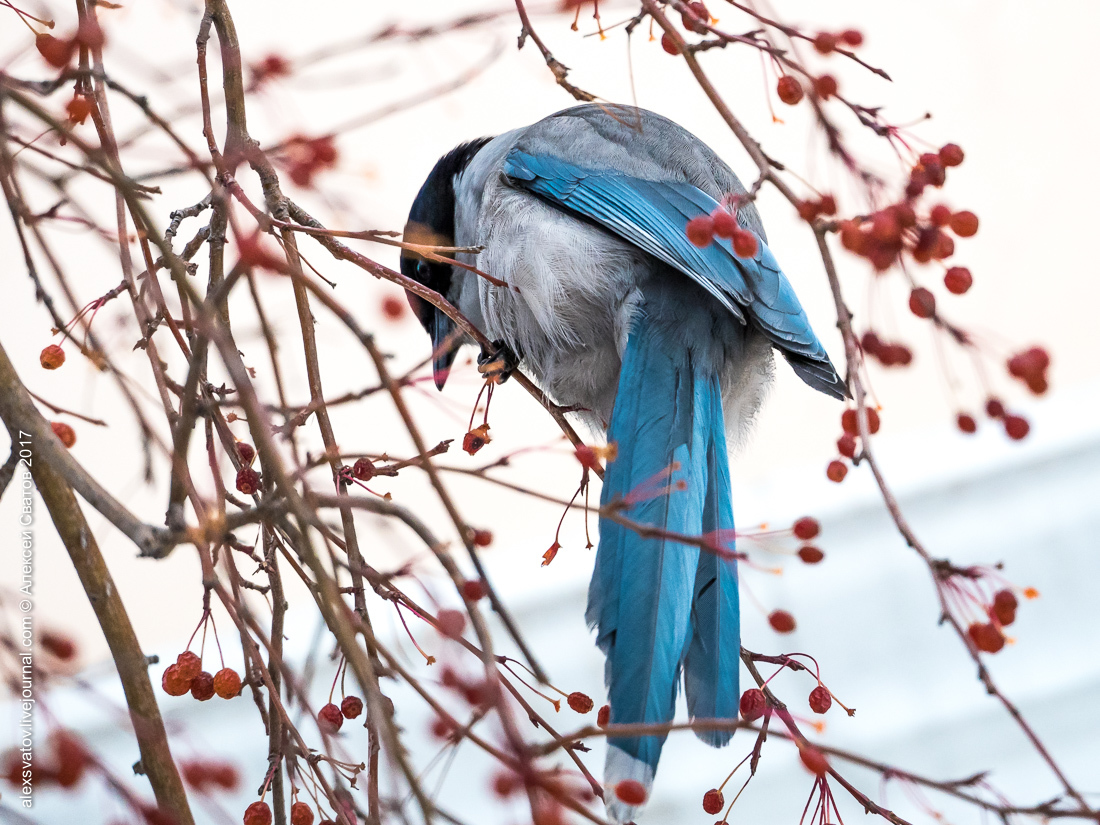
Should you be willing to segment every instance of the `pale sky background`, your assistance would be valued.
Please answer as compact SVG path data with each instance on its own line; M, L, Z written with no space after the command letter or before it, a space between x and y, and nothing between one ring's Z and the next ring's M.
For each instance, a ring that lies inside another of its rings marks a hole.
M951 171L943 200L981 216L980 234L959 243L955 261L973 269L976 285L965 297L948 296L931 266L918 272L950 318L983 335L998 352L989 374L1011 406L1036 415L1035 440L1049 445L1075 429L1065 421L1095 421L1099 374L1095 314L1100 298L1094 253L1100 173L1095 146L1100 5L1089 3L1010 4L943 0L916 5L849 0L827 4L796 0L776 5L782 18L813 30L858 27L867 37L859 55L891 72L892 85L843 60L802 52L809 63L838 74L842 89L901 124L934 114L912 132L933 147L954 140L968 153L963 167ZM297 132L316 134L444 83L501 49L500 58L460 90L338 137L341 167L322 176L320 192L288 191L335 229L400 229L417 189L436 158L461 140L514 128L571 105L532 45L515 51L518 23L506 14L499 23L410 45L402 40L353 53L275 83L250 104L250 128L264 146ZM913 369L870 372L884 421L879 441L888 476L907 484L950 490L970 462L1008 461L1034 447L1016 445L984 420L977 441L964 439L952 427L959 406L975 409L984 393L958 358L947 358L959 380L950 385L927 324L909 316L899 274L873 282L863 263L840 251L841 276L861 330L869 318L916 349ZM31 389L48 399L110 421L108 431L78 424L75 455L147 521L160 523L167 498L163 460L155 489L143 484L136 432L111 383L72 353L64 369L48 374L37 366L38 351L50 341L48 314L35 304L8 221L0 222L0 339ZM751 443L732 465L739 525L784 524L807 512L849 511L874 501L865 469L836 487L823 479L839 430L839 404L806 389L781 362L776 385ZM578 85L614 102L635 102L672 118L704 139L747 180L754 168L684 67L638 31L630 52L619 28L601 43L585 14L579 34L569 31L570 15L538 15L535 26ZM275 51L293 59L394 22L409 26L455 19L467 12L507 8L483 2L370 3L273 0L232 6L247 60ZM561 552L551 569L538 568L561 511L455 478L453 485L471 523L492 527L496 540L488 555L521 605L546 583L584 579L591 564L578 518L567 519ZM195 556L183 547L165 562L140 561L117 533L86 508L146 650L170 657L181 650L199 617L201 589ZM703 64L731 106L770 154L853 209L862 207L807 128L807 108L775 105L785 124L771 122L757 54L739 49L703 55ZM121 72L134 89L153 88L158 70L171 79L160 100L188 102L197 97L193 50L198 17L193 3L146 2L103 14ZM567 498L576 482L576 464L561 446L554 424L515 386L507 386L492 402L493 443L473 460L456 450L443 463L469 468L533 443L550 449L517 458L511 477ZM783 200L765 187L759 205L773 247L835 362L844 359L830 297L812 235ZM42 510L39 524L37 613L41 621L77 636L84 664L95 667L107 653L93 615ZM335 295L371 328L398 365L413 364L427 353L428 339L410 317L395 325L380 317L380 298L397 292L304 242L302 251L338 285ZM454 374L441 403L430 385L412 401L430 443L461 436L479 384L471 367ZM338 438L346 450L409 452L387 403L376 400L333 411ZM76 291L88 301L119 283L120 271L108 247L64 227L58 231ZM330 316L317 309L327 396L373 384L373 370ZM297 326L286 282L264 278L264 297L279 329L292 400L307 400ZM1051 395L1038 402L1000 370L1004 355L1037 342L1052 352ZM0 25L0 56L16 75L45 77L25 29L7 13ZM122 298L95 323L129 374L147 383L145 355L128 351L136 335L133 325L118 327ZM383 568L422 551L400 530L363 518L368 555ZM407 473L377 486L422 511L445 533L441 512L420 478ZM198 179L167 179L152 207L162 227L169 212L204 196ZM264 383L271 379L254 324L239 339ZM1085 605L1085 592L1068 577L1045 601ZM0 504L0 548L15 538L14 495ZM134 172L162 167L164 155L153 144L132 154ZM896 161L853 128L856 145L870 149L884 174L897 174ZM715 1L711 9L732 32L751 28L736 12ZM299 591L291 619L301 636L310 632L312 616ZM114 214L106 188L83 189L98 215ZM630 4L601 4L605 24L628 17ZM396 268L394 249L363 244L359 248ZM784 585L754 578L752 586L781 602ZM136 120L125 104L114 103L120 134ZM70 6L52 3L62 32L73 27ZM195 117L179 127L197 149L203 145ZM997 546L973 546L974 557L996 560ZM756 640L765 649L784 644L773 636ZM927 604L923 616L931 633L935 610ZM179 234L182 241L200 225L191 220ZM320 444L311 421L306 441ZM36 209L51 204L41 189ZM887 552L907 553L898 541Z

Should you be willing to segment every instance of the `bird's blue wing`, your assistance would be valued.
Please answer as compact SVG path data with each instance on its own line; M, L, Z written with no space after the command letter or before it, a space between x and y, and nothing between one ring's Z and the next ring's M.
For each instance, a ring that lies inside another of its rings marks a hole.
M765 242L758 237L758 251L752 259L737 256L728 240L717 238L703 249L691 244L685 233L687 223L693 218L713 212L719 202L690 183L670 180L656 181L633 177L617 170L587 170L551 155L534 155L514 147L505 159L504 171L513 183L575 214L592 221L698 282L742 322L751 321L781 350L800 377L815 388L842 399L846 392L790 284Z

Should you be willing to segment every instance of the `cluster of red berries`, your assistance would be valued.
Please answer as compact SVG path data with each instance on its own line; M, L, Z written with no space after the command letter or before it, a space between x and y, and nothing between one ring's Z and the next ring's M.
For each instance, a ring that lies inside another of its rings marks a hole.
M985 409L987 416L992 419L1001 421L1007 435L1014 440L1020 440L1026 437L1030 430L1030 424L1024 417L1014 414L1009 414L1000 399L992 398L987 401ZM974 417L967 413L959 413L956 420L958 428L963 432L969 434L975 433L977 429L977 423Z
M858 446L859 429L857 411L849 408L842 413L841 419L842 433L837 442L837 448L842 458L832 460L827 467L826 474L829 479L838 484L847 476L848 468L843 459L854 459ZM868 430L871 435L877 433L881 424L881 419L876 409L866 408Z
M492 440L489 434L489 426L486 422L467 432L463 438L462 449L470 455L474 455Z
M335 166L338 156L333 137L328 135L310 139L302 135L294 135L284 143L284 153L290 179L296 184L303 187L311 185L316 174L323 170Z
M90 16L83 18L73 36L66 38L59 38L47 33L37 34L35 44L37 50L48 64L59 69L66 68L81 46L93 50L102 48L106 39L103 31L96 20Z
M836 214L837 210L837 205L835 199L832 195L827 194L816 200L804 200L799 202L797 206L797 210L800 217L808 223L812 223L814 219L820 216L831 216Z
M18 750L14 749L7 751L0 762L0 775L14 786L25 787L24 772L27 767L32 771L31 782L36 789L54 783L63 788L72 788L85 776L92 763L92 757L79 738L66 730L58 730L50 736L46 748L36 753L34 762L28 766Z
M335 734L342 726L344 719L355 719L363 712L363 702L358 696L350 695L344 697L339 707L331 702L321 708L317 717L319 727L326 733Z
M215 694L224 699L231 699L240 694L242 686L241 678L235 670L224 667L214 675L202 670L202 662L198 655L190 651L186 651L178 655L176 663L168 666L162 674L162 689L171 696L181 696L188 692L198 701L206 701L212 698Z
M873 331L867 331L861 338L861 348L865 354L873 357L886 367L900 366L904 367L910 365L913 357L912 352L906 345L896 342L888 342L881 339L878 334Z
M720 204L710 215L693 218L686 224L685 233L690 241L695 247L703 248L710 245L716 236L731 241L735 254L742 258L752 258L756 256L759 246L756 236L751 232L740 227L734 214Z
M68 423L54 421L50 425L52 431L66 448L71 448L75 445L76 435L72 427Z
M816 519L806 516L795 521L792 527L792 531L796 538L804 542L808 542L818 536L820 532L820 524ZM797 550L799 558L806 564L816 564L822 561L824 557L823 551L815 545L805 544Z
M838 33L820 32L813 39L813 44L816 51L823 55L827 55L833 52L841 45L855 48L862 45L864 38L860 30L850 29Z
M201 793L209 793L215 790L234 791L240 784L240 774L230 762L210 760L195 760L182 763L180 767L183 778L189 786Z
M1040 347L1032 347L1013 356L1007 360L1007 368L1010 375L1024 382L1034 394L1039 395L1045 393L1048 388L1046 372L1050 364L1050 357L1046 350Z
M244 825L272 825L272 813L269 805L264 801L260 800L249 805L244 814L243 819ZM315 814L305 802L296 801L291 805L290 816L290 825L313 825ZM333 821L329 819L319 820L318 825L336 825Z
M681 22L686 29L698 34L706 34L708 25L712 19L704 3L698 0L694 0L685 4L685 8L681 13ZM662 35L661 46L666 53L676 56L680 53L674 39L667 32Z
M992 603L986 607L990 622L974 622L968 628L968 635L974 646L980 651L990 653L997 653L1004 647L1005 639L1003 628L1015 622L1018 601L1014 593L1008 589L1002 589L995 594Z

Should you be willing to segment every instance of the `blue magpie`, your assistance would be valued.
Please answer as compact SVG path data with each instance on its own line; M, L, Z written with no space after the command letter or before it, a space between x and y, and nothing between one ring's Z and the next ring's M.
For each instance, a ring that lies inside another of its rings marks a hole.
M738 224L757 238L756 254L740 258L722 237L700 249L684 234L687 223L747 192L737 177L706 144L667 118L630 106L584 105L557 113L525 128L460 145L437 161L411 207L406 241L481 249L455 256L515 288L502 288L462 268L403 252L402 272L444 295L515 363L523 363L556 402L583 409L589 423L605 432L618 451L606 470L600 505L618 507L633 522L656 526L665 537L647 537L608 519L602 519L586 617L604 654L612 724L671 723L681 676L691 719L736 719L739 696L739 605L727 436L742 441L760 407L774 370L773 347L808 385L840 400L848 394L768 245L758 213L747 199L735 211ZM608 816L625 823L639 812L615 796L616 784L630 778L650 789L665 735L610 737L604 773ZM449 317L410 294L412 306L433 340L435 382L442 389L460 342ZM715 747L728 743L731 732L700 730L697 737ZM670 534L704 536L717 552L672 540Z

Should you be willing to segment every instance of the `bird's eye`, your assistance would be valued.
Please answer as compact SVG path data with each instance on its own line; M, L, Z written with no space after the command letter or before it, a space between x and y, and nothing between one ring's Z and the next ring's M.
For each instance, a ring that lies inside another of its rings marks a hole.
M429 271L429 265L427 261L422 259L423 260L418 261L416 268L416 273L419 278L427 278Z

